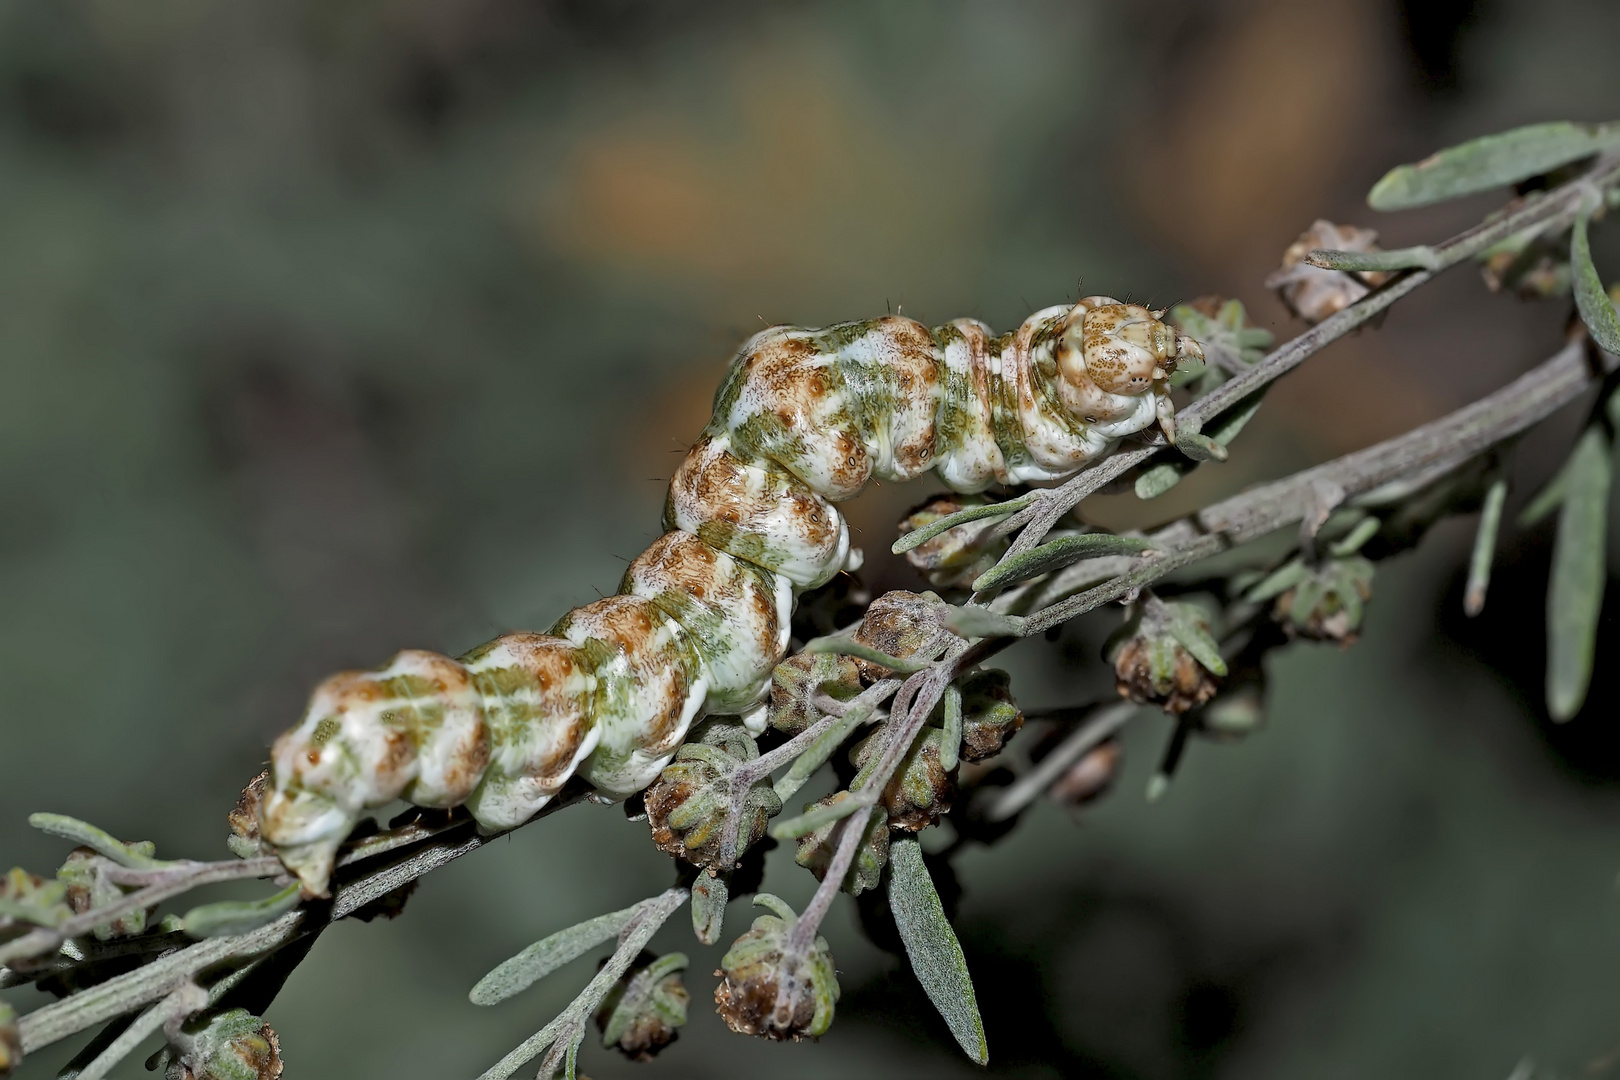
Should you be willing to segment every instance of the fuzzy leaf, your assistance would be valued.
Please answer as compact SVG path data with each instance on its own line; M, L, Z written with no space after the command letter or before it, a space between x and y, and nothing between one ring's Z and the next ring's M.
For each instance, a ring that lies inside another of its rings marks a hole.
M196 907L187 912L182 921L182 927L189 936L199 939L245 933L270 923L297 905L301 897L301 886L295 882L271 896L257 901L225 901Z
M1227 666L1220 654L1218 644L1203 626L1191 617L1179 617L1171 620L1168 627L1170 634L1204 667L1215 675L1224 677L1228 672Z
M494 1005L522 991L540 979L600 944L617 936L637 911L637 906L595 917L548 936L495 967L472 988L468 998L473 1004L483 1006Z
M1050 541L1020 555L1006 560L979 577L972 585L976 591L991 589L1054 571L1084 559L1106 556L1136 554L1151 549L1151 544L1147 540L1104 533L1086 533Z
M128 844L118 840L98 827L66 815L46 813L34 813L27 818L30 826L52 835L67 839L88 847L123 866L134 869L157 869L178 864L153 858L155 847L149 840Z
M1265 388L1242 400L1207 424L1202 432L1223 448L1229 446L1256 413L1262 403L1265 392ZM1170 490L1197 467L1197 463L1189 460L1170 460L1145 469L1135 480L1134 491L1139 499L1152 499Z
M1438 255L1432 247L1424 246L1369 252L1321 249L1311 251L1304 260L1307 264L1325 269L1349 272L1384 272L1408 269L1437 269L1439 265Z
M967 508L934 521L899 538L891 547L892 554L902 554L959 525L987 519L999 519L1008 517L1031 504L1039 497L1039 492L1033 491L1015 499Z
M961 688L955 682L947 686L944 694L943 727L939 757L940 767L947 772L957 767L963 728L963 705Z
M1546 690L1549 712L1555 721L1567 721L1578 713L1585 699L1592 672L1597 626L1606 581L1605 550L1608 493L1611 477L1610 446L1602 429L1594 425L1584 433L1570 458L1565 499L1560 513L1547 606L1549 652Z
M1019 617L998 613L979 605L953 606L943 619L943 625L957 635L968 638L979 637L1023 637L1025 620Z
M1304 581L1309 575L1309 571L1302 561L1296 559L1286 564L1267 576L1244 595L1246 601L1258 603L1273 599Z
M1224 446L1215 440L1197 431L1186 430L1177 433L1176 447L1188 457L1198 461L1209 461L1224 462L1230 456Z
M1464 600L1465 614L1470 617L1478 616L1484 608L1495 552L1498 532L1507 490L1507 482L1498 477L1491 483L1483 502L1480 519L1472 552Z
M896 672L908 674L927 668L931 661L922 657L896 657L858 642L845 635L829 635L813 639L805 644L801 652L813 654L827 653L851 656L881 665Z
M692 918L694 935L702 945L715 945L723 934L724 916L729 900L729 882L727 877L700 873L692 885L691 896Z
M1422 161L1395 167L1377 183L1367 197L1373 209L1388 211L1421 206L1517 183L1590 155L1620 145L1620 124L1587 125L1564 122L1554 122L1526 126L1502 133L1485 136L1439 152Z
M973 986L966 960L924 863L918 840L908 837L892 841L888 893L890 907L915 975L965 1053L980 1066L988 1062L988 1051Z
M864 806L871 805L871 800L857 796L842 799L827 805L816 807L796 816L778 822L770 829L770 835L779 840L793 840L809 834L825 825L839 821L853 814Z
M1604 289L1591 257L1588 234L1588 216L1578 216L1573 229L1571 244L1571 264L1573 272L1573 288L1578 311L1594 342L1605 351L1612 354L1620 354L1620 313Z

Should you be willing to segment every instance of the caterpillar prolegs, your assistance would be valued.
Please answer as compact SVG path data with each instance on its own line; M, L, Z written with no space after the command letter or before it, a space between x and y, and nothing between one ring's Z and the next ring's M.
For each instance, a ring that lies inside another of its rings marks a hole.
M762 731L772 671L786 654L795 595L828 582L852 560L847 524L833 504L851 498L872 478L906 481L932 469L955 491L1064 479L1101 455L1118 439L1159 423L1174 437L1168 379L1177 361L1202 353L1145 307L1090 296L1073 305L1043 309L1000 338L976 320L960 319L933 329L899 316L814 329L771 327L743 344L717 394L712 419L670 482L662 537L631 564L616 595L572 610L546 634L510 633L455 659L424 651L403 651L380 671L340 673L318 686L301 722L275 741L270 782L260 809L261 833L311 893L325 892L336 849L365 810L401 798L429 808L465 805L482 827L497 830L519 825L546 804L575 773L605 795L627 797L655 780L696 720L708 715L740 715L754 732Z

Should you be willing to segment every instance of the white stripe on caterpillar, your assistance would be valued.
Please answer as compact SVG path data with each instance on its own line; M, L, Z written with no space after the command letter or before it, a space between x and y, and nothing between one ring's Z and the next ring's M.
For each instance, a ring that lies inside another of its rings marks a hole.
M402 797L424 807L466 806L482 827L511 828L536 813L576 773L600 791L622 798L648 785L668 763L692 724L706 715L742 715L760 731L772 672L786 652L795 593L830 581L852 558L847 524L833 504L855 496L871 478L906 481L932 469L955 491L1062 479L1102 455L1117 439L1159 423L1174 436L1168 381L1176 361L1202 352L1144 308L1097 296L1036 312L1012 333L996 338L984 324L963 318L934 329L897 316L815 330L773 326L744 343L716 397L713 419L670 483L663 536L630 566L617 594L568 613L548 634L507 634L456 660L424 651L403 651L380 671L340 673L318 687L300 724L279 737L272 751L271 783L260 810L262 834L311 893L325 893L335 850L365 810Z

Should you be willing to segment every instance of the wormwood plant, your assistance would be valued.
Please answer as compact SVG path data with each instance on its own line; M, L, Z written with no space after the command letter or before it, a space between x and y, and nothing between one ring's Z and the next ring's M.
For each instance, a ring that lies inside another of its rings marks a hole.
M1620 316L1590 257L1588 230L1620 201L1620 125L1545 123L1479 139L1391 171L1368 196L1372 208L1389 212L1510 186L1515 196L1477 226L1437 244L1381 251L1371 231L1319 221L1289 251L1269 283L1311 328L1275 349L1237 302L1208 297L1169 311L1180 365L1171 378L1183 405L1055 487L933 498L909 515L895 544L938 591L864 598L846 576L800 597L790 656L775 669L764 725L723 716L701 723L627 811L647 817L653 843L675 857L673 885L656 896L554 933L504 961L470 990L474 1006L509 999L571 960L601 949L608 956L570 1006L481 1074L499 1080L539 1061L537 1076L576 1075L576 1055L594 1022L605 1045L646 1060L675 1038L691 1007L684 955L646 952L653 935L687 904L701 945L724 941L728 901L749 894L762 913L725 948L712 999L733 1031L777 1039L819 1037L833 1023L840 987L820 925L840 892L852 893L873 939L899 950L969 1058L989 1060L971 977L934 880L965 843L996 843L1038 797L1083 803L1106 791L1119 763L1118 730L1152 706L1177 720L1148 796L1164 792L1191 737L1235 739L1263 719L1266 655L1301 638L1350 644L1359 633L1380 560L1410 548L1443 516L1479 513L1465 602L1469 615L1483 609L1507 490L1504 462L1519 434L1596 387L1591 413L1565 464L1520 516L1521 526L1557 512L1558 534L1548 595L1547 710L1558 721L1574 716L1587 694L1604 583L1605 523L1615 425L1619 420ZM0 987L32 983L58 1000L19 1017L0 1002L0 1075L13 1075L30 1052L99 1026L62 1075L94 1080L161 1031L165 1043L147 1063L172 1078L267 1078L281 1075L280 1044L262 1017L288 976L335 920L398 915L419 877L503 834L480 828L466 809L411 809L383 826L367 818L336 847L330 879L260 837L267 777L257 777L230 816L232 859L173 860L68 816L35 814L29 824L78 845L49 879L16 868L0 882ZM1450 267L1476 261L1493 289L1552 299L1572 295L1579 318L1547 358L1498 392L1404 435L1246 491L1139 534L1114 535L1087 524L1077 511L1087 495L1124 486L1151 500L1206 463L1222 461L1274 380ZM1120 697L1024 716L1006 674L984 665L996 652L1115 602L1126 616L1108 651ZM761 888L765 837L790 843L821 885L800 913ZM263 900L164 908L200 885L247 877L272 882ZM840 790L807 806L793 798L819 770L832 769ZM576 776L529 821L597 795ZM919 834L948 820L956 841L925 861ZM1025 723L1043 729L1035 752L1006 747Z

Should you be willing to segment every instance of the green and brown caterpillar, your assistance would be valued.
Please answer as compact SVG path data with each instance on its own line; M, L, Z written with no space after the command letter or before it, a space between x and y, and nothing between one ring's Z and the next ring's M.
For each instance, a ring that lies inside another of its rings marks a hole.
M788 651L790 619L798 592L822 585L852 563L848 527L833 504L854 497L871 478L906 481L932 469L955 491L1064 479L1103 454L1120 438L1159 423L1174 440L1168 379L1179 359L1201 357L1200 348L1145 308L1103 296L1035 312L1016 331L997 337L981 322L963 318L933 329L899 316L812 329L773 326L743 344L717 394L712 420L672 478L664 515L665 534L630 565L617 594L569 612L546 634L507 634L456 659L425 651L402 651L381 670L338 674L318 686L301 722L276 740L260 816L261 834L311 893L325 893L336 849L365 811L401 797L428 808L465 805L483 828L516 827L546 804L576 774L607 796L627 797L655 780L696 720L709 715L740 715L755 733L763 729L772 671Z

